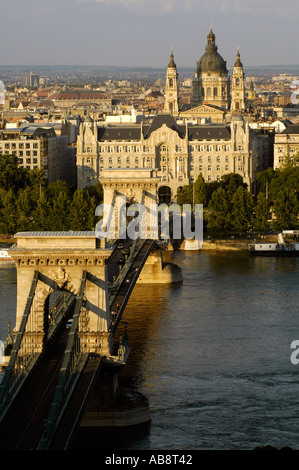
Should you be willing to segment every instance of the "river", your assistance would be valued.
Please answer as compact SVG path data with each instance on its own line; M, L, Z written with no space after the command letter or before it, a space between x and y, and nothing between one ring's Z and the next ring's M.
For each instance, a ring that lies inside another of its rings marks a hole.
M178 285L164 286L136 286L125 311L124 320L128 321L128 331L131 350L124 379L149 398L152 420L147 432L136 435L125 434L113 442L113 448L125 450L176 450L231 449L245 450L267 445L299 449L299 366L290 362L292 340L299 340L299 321L298 258L253 258L246 252L204 252L197 253L176 251L167 255L167 259L181 267L184 281ZM7 321L14 323L15 295L16 290L15 269L11 266L0 266L1 291L0 296L1 319L0 326L0 338L4 340L7 333Z

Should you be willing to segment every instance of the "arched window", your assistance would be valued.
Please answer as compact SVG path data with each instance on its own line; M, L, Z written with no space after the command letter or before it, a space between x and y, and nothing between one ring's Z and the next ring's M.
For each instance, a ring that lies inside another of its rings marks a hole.
M218 96L218 92L217 87L214 87L213 93L215 98L216 97Z
M210 97L211 95L211 89L209 86L207 89L207 97Z

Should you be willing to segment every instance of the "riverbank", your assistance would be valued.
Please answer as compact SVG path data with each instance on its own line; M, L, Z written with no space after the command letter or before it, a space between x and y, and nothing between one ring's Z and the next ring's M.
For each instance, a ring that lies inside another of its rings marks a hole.
M269 243L273 243L277 242L277 235L263 235L255 238L251 237L245 238L238 238L234 237L222 239L204 239L201 247L200 251L219 250L226 251L224 250L235 251L243 251L248 250L248 244L253 242L260 243L258 242ZM189 240L184 240L181 244L174 247L174 249L178 249L184 251L193 251L192 244ZM196 251L196 248L193 249Z
M16 243L16 241L13 236L2 234L0 234L0 244L12 244Z

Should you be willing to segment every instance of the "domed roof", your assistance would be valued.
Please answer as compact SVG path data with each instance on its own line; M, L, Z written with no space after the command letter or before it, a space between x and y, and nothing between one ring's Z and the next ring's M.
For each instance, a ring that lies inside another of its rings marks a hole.
M173 50L171 50L170 61L168 65L168 68L176 68L176 63L175 65L174 59Z
M228 72L226 66L226 62L222 57L217 51L217 47L215 44L215 36L213 32L211 27L209 32L207 36L207 44L205 49L206 51L202 56L197 63L197 72L212 72L222 74L227 74Z

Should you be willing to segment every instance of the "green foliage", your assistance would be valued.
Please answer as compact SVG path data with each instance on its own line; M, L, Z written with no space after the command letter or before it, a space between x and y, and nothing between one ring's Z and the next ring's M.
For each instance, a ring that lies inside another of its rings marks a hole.
M0 187L8 192L11 188L16 193L20 188L24 188L27 180L26 175L26 171L19 168L18 165L18 159L16 156L5 154L0 157Z
M191 184L182 187L178 189L177 196L177 202L179 205L188 204L193 204L193 185Z
M260 192L258 195L256 204L254 210L253 230L262 233L266 232L269 228L269 221L271 217L268 200L263 192Z
M100 182L93 187L77 190L72 194L65 181L56 181L46 185L42 170L21 170L18 166L18 161L16 157L5 155L0 157L0 233L12 235L19 231L41 231L94 230L96 221L95 214L96 206L103 202L103 189Z
M238 186L235 191L232 197L231 222L232 230L240 234L246 233L252 229L253 211L254 203L252 195L242 186Z
M280 231L290 229L299 229L299 221L298 217L299 211L299 203L297 194L293 191L285 188L279 192L274 204L274 209L275 219L273 224L276 229Z
M208 230L213 236L218 235L223 235L231 230L231 221L230 200L226 192L223 188L219 187L218 189L213 192L211 199L209 203L209 211L207 217Z

